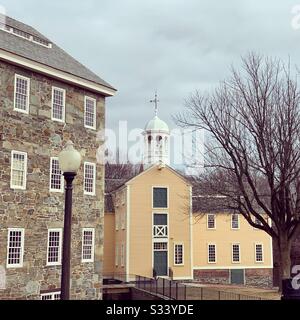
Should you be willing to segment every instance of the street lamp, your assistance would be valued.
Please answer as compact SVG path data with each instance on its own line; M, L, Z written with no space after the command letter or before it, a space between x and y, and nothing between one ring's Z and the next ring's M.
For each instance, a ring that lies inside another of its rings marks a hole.
M63 241L62 266L61 283L61 300L69 300L70 282L70 265L71 237L71 232L72 210L72 190L73 188L72 183L80 166L81 160L81 156L79 152L74 149L72 141L69 140L66 144L65 148L59 153L58 160L60 169L63 173L66 182L65 187L65 209L64 218Z

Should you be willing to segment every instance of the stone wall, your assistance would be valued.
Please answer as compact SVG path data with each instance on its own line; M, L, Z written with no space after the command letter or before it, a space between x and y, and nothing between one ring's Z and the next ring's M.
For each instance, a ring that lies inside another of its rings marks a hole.
M249 286L258 287L269 288L273 287L273 269L262 268L260 269L245 269L245 285Z
M245 286L261 287L268 288L273 286L273 270L265 268L255 268L251 269L245 269ZM222 269L220 270L216 269L214 270L194 270L194 280L198 281L202 283L215 284L230 284L230 269Z
M216 269L214 270L194 270L194 279L202 283L221 284L229 284L230 274L229 270L227 269Z
M49 192L49 182L50 156L57 156L65 142L70 139L74 142L75 148L80 151L83 161L88 161L96 163L96 152L100 142L96 138L96 131L85 128L83 123L84 107L84 96L88 95L97 99L97 131L104 127L104 97L47 77L0 61L0 244L0 263L6 270L6 290L0 290L0 299L40 299L40 291L60 288L61 266L46 266L47 236L47 228L62 228L64 211L64 193ZM74 182L73 197L73 209L71 265L72 272L71 287L71 299L101 299L102 273L103 235L103 180L104 170L102 164L97 164L96 196L83 195L83 164ZM6 269L7 243L7 228L18 227L25 229L25 247L23 268ZM10 190L11 150L23 151L28 153L28 163L27 186L26 190ZM30 110L28 115L13 110L14 90L14 77L16 73L30 78ZM66 90L66 124L51 120L51 105L52 85ZM95 263L81 263L81 244L83 227L95 227Z

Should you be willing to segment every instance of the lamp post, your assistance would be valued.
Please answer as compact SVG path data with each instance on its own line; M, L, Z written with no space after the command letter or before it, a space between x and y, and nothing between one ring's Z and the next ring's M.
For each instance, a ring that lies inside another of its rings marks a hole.
M70 280L71 240L71 233L72 211L72 190L73 188L72 183L80 166L81 160L81 156L79 152L74 149L72 141L69 140L66 144L65 148L61 151L58 157L59 165L60 169L63 173L65 180L65 207L64 218L63 241L62 263L61 284L61 300L69 300L70 284Z

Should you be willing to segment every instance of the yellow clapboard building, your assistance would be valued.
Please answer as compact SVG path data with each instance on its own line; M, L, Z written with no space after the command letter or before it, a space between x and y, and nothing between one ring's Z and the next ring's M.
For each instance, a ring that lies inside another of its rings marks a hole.
M113 278L125 281L135 280L135 275L150 277L157 276L171 278L175 280L192 280L204 282L230 284L243 284L257 286L271 286L273 265L272 258L272 242L270 237L265 233L249 225L242 215L225 210L221 210L218 204L214 209L213 201L220 203L222 197L203 196L193 195L193 189L189 179L169 166L170 132L167 124L156 116L147 123L144 132L145 146L143 164L143 169L133 176L125 181L120 180L106 195L106 208L104 226L104 278ZM211 201L212 205L206 206Z

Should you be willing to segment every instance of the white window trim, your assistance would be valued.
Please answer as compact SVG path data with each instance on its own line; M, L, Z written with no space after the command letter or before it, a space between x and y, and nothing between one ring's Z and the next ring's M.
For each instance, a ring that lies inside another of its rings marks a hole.
M263 243L260 243L258 242L254 244L254 249L255 259L255 263L262 264L264 263L264 247ZM257 261L257 254L256 245L261 245L262 249L262 261Z
M231 230L240 230L240 218L239 214L231 214ZM233 216L236 215L237 216L238 226L237 228L233 228Z
M154 185L156 186L152 186L152 201L151 199L152 205L152 210L168 210L169 208L169 186L162 186ZM167 207L154 207L154 188L163 188L167 189Z
M173 252L174 260L173 262L174 266L184 266L184 243L182 242L176 242L174 243ZM182 246L182 263L176 263L176 249L175 251L176 246L177 246L180 245Z
M46 264L48 266L57 266L61 265L62 261L62 228L50 228L52 229L48 229L47 246ZM58 258L58 262L48 262L49 248L49 240L50 232L59 232L59 247Z
M207 243L207 263L210 264L216 264L217 262L217 248L216 243ZM209 261L209 246L214 246L215 248L215 261Z
M42 297L46 296L51 295L51 300L55 300L54 297L54 295L59 294L61 294L61 291L53 291L49 292L40 294L40 300L42 300Z
M14 83L14 111L21 112L19 113L29 114L29 108L30 90L30 78L17 74L15 74ZM19 78L27 81L27 86L28 92L27 90L26 104L26 108L27 109L23 110L16 108L16 86L17 78Z
M8 228L7 239L7 252L6 267L9 268L21 268L23 267L24 249L24 239L25 229L23 228ZM21 246L20 259L20 263L16 264L8 264L9 252L9 247L10 249L9 243L10 245L9 239L10 241L9 236L11 231L21 231Z
M240 243L232 243L231 246L231 255L232 259L230 260L232 260L232 264L240 264L241 262L241 248ZM239 261L233 261L233 247L234 245L238 245L239 249Z
M84 174L83 187L84 195L88 195L95 196L96 192L96 164L91 162L84 162ZM93 192L87 192L85 189L85 185L86 169L86 165L90 165L93 166L94 170L93 171Z
M207 230L216 230L216 214L208 214L206 215L207 217ZM209 223L209 216L213 216L214 218L214 228L210 228L209 225L208 221Z
M65 119L66 105L66 90L58 87L52 86L51 110L51 120L63 123L65 123ZM53 113L54 95L54 90L60 91L63 92L63 111L62 113L63 119L60 119L54 118Z
M119 214L117 211L115 214L115 230L118 231L119 229Z
M11 170L10 183L10 187L11 189L26 190L27 180L27 153L25 152L14 150L12 150L11 153ZM24 185L22 186L16 186L12 184L12 180L13 164L13 155L16 154L24 155Z
M82 260L80 260L84 263L85 262L94 262L94 258L95 244L95 229L93 228L83 228L82 231L82 255L81 253ZM91 255L91 259L83 259L83 253L84 237L84 232L87 231L92 231L92 246L91 251L92 249Z
M63 193L64 189L64 177L62 173L61 177L61 189L55 189L51 188L51 182L52 166L52 160L58 160L58 157L50 157L50 166L49 183L49 191L52 192L56 192Z
M96 106L97 100L94 98L87 96L85 96L84 99L84 127L90 129L96 130L96 126L97 118L96 120L97 112L96 114L97 109ZM90 100L94 102L94 122L93 126L86 125L86 101L89 100Z

